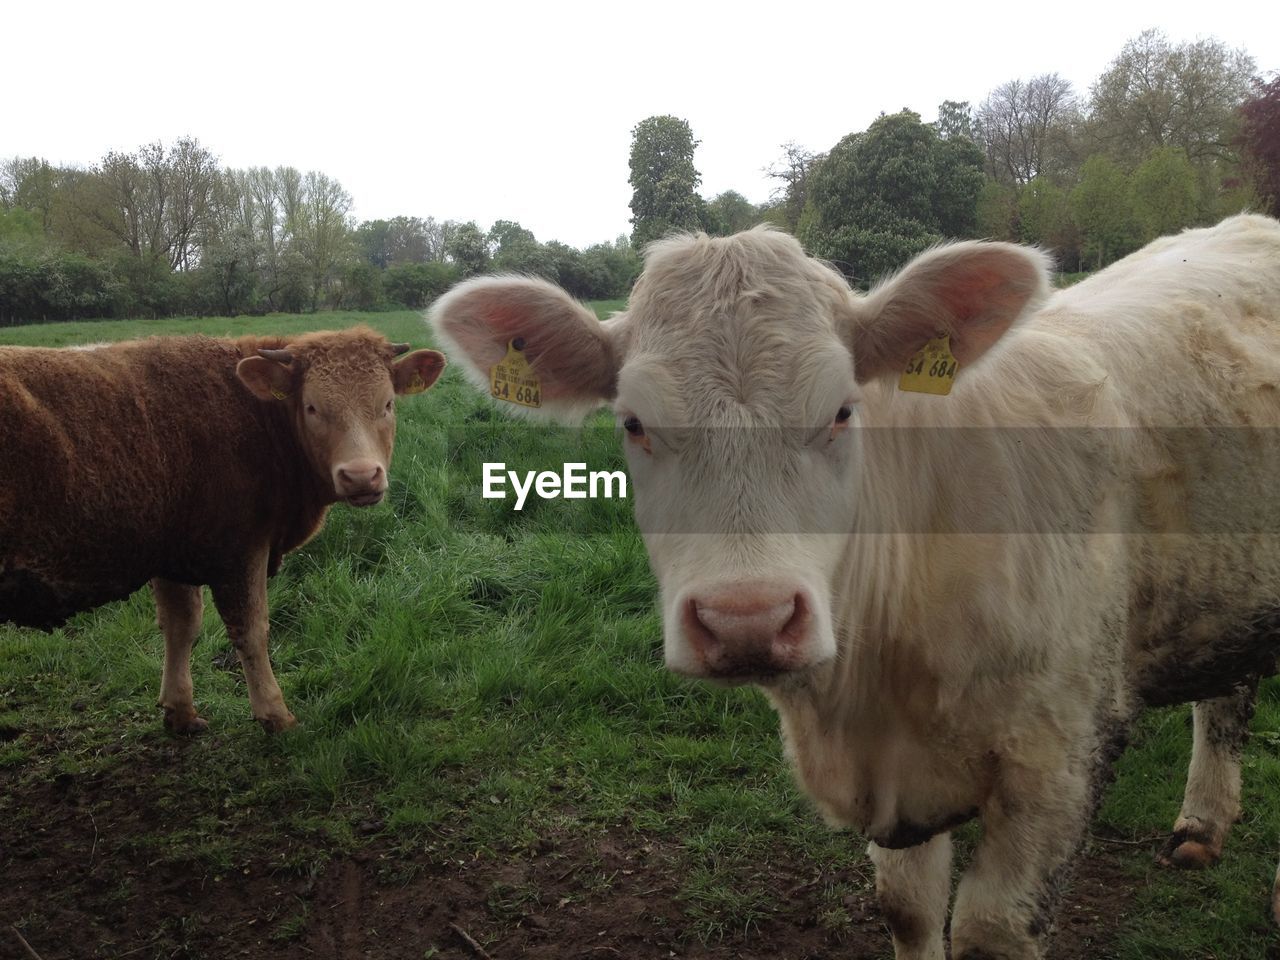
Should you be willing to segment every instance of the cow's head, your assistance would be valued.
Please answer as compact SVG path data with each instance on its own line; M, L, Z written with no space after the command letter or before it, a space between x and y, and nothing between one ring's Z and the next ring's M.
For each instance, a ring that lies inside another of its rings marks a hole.
M625 313L603 322L552 284L525 278L486 278L464 283L439 300L430 317L442 342L480 385L517 338L541 385L542 412L569 419L610 402L624 435L639 523L661 588L667 665L678 672L732 682L766 682L803 673L837 654L832 594L857 516L864 465L859 435L860 405L872 382L899 376L911 356L943 331L962 369L976 361L1045 290L1045 259L1035 251L1007 244L966 242L930 250L866 296L853 292L834 270L806 256L793 237L759 228L727 238L680 236L652 244Z
M256 355L244 357L237 366L237 376L259 400L282 405L290 412L297 438L314 470L332 486L332 497L360 507L379 503L386 491L395 431L395 395L425 391L438 377L446 364L443 355L433 350L409 351L409 344L393 344L366 326L343 331L309 333L272 347L256 346Z

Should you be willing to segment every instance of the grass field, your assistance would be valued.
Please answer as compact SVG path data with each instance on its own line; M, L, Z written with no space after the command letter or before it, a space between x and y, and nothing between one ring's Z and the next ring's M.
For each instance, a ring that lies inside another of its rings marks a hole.
M8 933L11 924L45 957L478 956L458 928L498 956L889 956L888 941L870 899L870 874L861 839L828 831L791 784L780 754L775 718L757 693L689 684L662 670L653 581L626 501L531 501L522 512L480 497L481 462L499 458L522 470L584 459L594 469L622 469L617 440L605 417L581 431L537 428L498 415L451 370L432 392L401 401L389 499L374 509L335 508L322 535L288 559L270 587L273 664L300 728L270 739L252 722L238 669L211 605L193 663L197 704L212 730L191 742L166 737L155 704L163 649L149 593L82 615L52 635L0 626L0 958L24 956ZM1220 867L1198 874L1168 874L1151 862L1178 809L1190 742L1186 708L1151 713L1143 724L1103 808L1083 871L1098 889L1087 901L1071 900L1054 956L1256 959L1277 948L1265 915L1280 825L1280 687L1264 687L1246 760L1246 810ZM0 329L0 343L65 345L154 334L290 331L367 322L399 341L428 342L416 312L51 325ZM362 908L353 914L351 886L363 877Z

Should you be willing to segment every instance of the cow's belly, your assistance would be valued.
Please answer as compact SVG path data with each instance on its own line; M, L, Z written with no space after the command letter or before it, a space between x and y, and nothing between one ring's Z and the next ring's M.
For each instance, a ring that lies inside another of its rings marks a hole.
M917 845L976 816L990 789L994 771L994 754L979 754L967 758L953 750L925 743L892 730L869 736L865 734L805 737L787 723L784 715L784 736L796 778L830 824L859 830L881 846L894 849Z
M55 629L75 614L130 595L146 583L146 578L117 578L89 583L72 583L50 580L29 569L20 568L0 571L0 621L45 630Z
M1135 688L1146 705L1160 706L1214 698L1230 694L1238 684L1274 674L1277 669L1277 656L1280 652L1280 608L1248 616L1232 625L1209 631L1209 635L1200 636L1193 630L1182 636L1182 642L1148 648L1141 654L1135 670Z

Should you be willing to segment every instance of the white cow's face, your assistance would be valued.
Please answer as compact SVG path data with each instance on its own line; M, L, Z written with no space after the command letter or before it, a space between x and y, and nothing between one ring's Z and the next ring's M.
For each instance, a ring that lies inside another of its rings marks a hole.
M945 330L962 367L986 350L1044 287L1044 263L1035 252L1002 244L959 244L922 255L898 277L865 297L853 293L835 271L807 257L792 238L765 229L725 238L677 237L652 246L625 313L603 323L550 284L521 278L485 278L454 288L431 312L437 334L479 385L517 336L542 385L543 411L570 417L607 402L613 405L629 461L636 516L661 588L666 664L677 672L729 682L770 682L799 674L837 655L832 596L859 507L858 477L867 469L859 450L861 382L897 373L925 342Z
M841 278L813 261L787 262L785 273L766 258L747 266L720 260L709 241L692 250L656 251L634 292L626 316L627 356L619 370L613 406L627 453L636 513L661 590L666 662L676 672L734 682L763 681L826 661L837 652L831 614L831 585L854 518L859 391L851 353L840 332L849 309L849 293Z

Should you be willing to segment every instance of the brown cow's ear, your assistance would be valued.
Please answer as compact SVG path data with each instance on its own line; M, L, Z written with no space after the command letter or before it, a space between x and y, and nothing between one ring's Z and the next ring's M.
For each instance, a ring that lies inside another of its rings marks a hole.
M238 363L236 370L237 376L258 399L271 401L287 399L293 392L293 372L284 364L259 356L245 358Z
M875 286L865 297L855 297L849 331L857 379L862 382L887 374L898 375L911 357L930 340L943 334L950 336L950 348L961 370L981 357L1022 316L1034 309L1048 294L1048 258L1036 249L1005 243L967 241L935 248L915 258L897 275Z
M424 349L409 353L393 365L393 381L395 392L400 395L409 395L423 392L432 386L445 368L446 360L443 354L433 350Z

